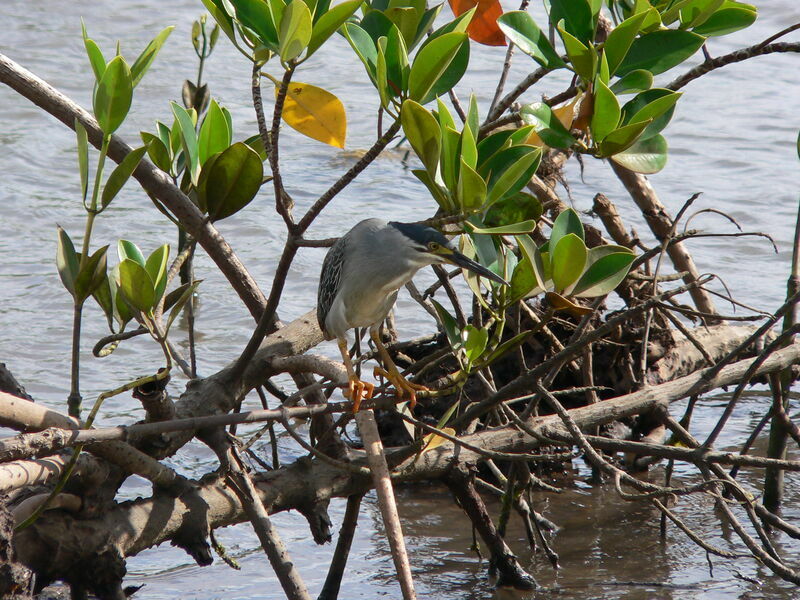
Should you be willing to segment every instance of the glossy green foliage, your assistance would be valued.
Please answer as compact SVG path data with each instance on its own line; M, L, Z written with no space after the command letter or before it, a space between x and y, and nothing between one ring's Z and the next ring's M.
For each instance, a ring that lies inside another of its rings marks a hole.
M97 84L93 100L93 108L94 114L103 133L109 135L117 130L126 117L131 106L133 87L130 69L122 56L115 56L106 66L101 78Z
M424 104L433 100L442 92L434 87L441 80L462 48L468 45L468 39L466 34L461 32L451 32L438 37L421 48L413 61L409 77L409 98Z
M627 149L612 156L611 160L632 171L644 174L651 174L659 172L666 165L668 153L668 144L663 135L658 134L646 139L640 139Z
M537 102L523 107L520 111L520 116L525 124L533 125L533 130L537 133L544 143L551 147L565 149L569 148L576 143L575 139L559 120L553 112L550 106L542 102Z
M200 165L204 165L209 157L226 149L231 144L232 134L228 121L222 109L214 99L212 99L199 131L197 139L197 152Z
M138 166L147 149L144 145L128 153L125 157L113 171L106 182L101 195L101 210L105 209L113 200L131 176Z
M550 0L550 21L555 24L563 23L563 30L584 44L590 44L594 38L597 19L588 0Z
M312 16L307 4L302 0L291 0L286 5L282 14L279 31L279 45L278 50L281 60L287 63L297 58L303 53L311 39L312 29Z
M500 28L503 32L521 51L530 56L543 67L550 69L562 68L566 65L553 48L546 35L537 25L529 13L522 11L510 11L503 14L497 21Z
M617 71L620 76L638 69L645 69L656 75L671 69L689 58L706 42L704 36L688 31L667 29L648 33L637 38L632 44L627 54L619 66Z
M559 214L553 225L549 242L538 248L529 236L523 235L516 238L522 257L512 275L511 301L552 290L565 308L581 309L567 300L564 296L593 297L610 293L625 277L635 256L628 248L614 245L607 245L589 249L585 246L583 226L576 212L571 208Z
M186 169L190 177L193 184L197 185L201 167L199 155L198 137L195 129L196 115L194 110L188 111L181 106L174 102L170 103L175 119L175 123L171 131L171 137L174 136L176 131L183 150Z
M102 247L82 261L80 253L76 252L73 243L66 231L58 226L57 231L57 248L56 261L57 269L63 285L73 298L76 305L82 305L85 301L101 284L106 272L106 256L107 246Z
M88 135L86 129L78 119L75 119L74 124L77 139L78 161L79 173L81 189L81 196L84 203L86 202L88 190L89 166Z
M598 79L595 83L594 109L591 121L591 128L594 139L598 143L610 133L616 129L620 119L621 111L619 104L615 95L603 82Z
M201 210L207 213L212 221L223 219L236 213L252 201L258 192L263 180L263 163L258 153L249 146L241 142L237 142L225 150L210 157L204 165L197 189L198 200Z
M165 244L159 247L146 259L136 245L126 240L120 240L118 244L118 253L120 261L116 273L116 285L123 299L134 309L144 314L150 314L163 295L167 284L167 274L169 255L169 245Z
M132 86L136 87L152 64L160 50L174 28L174 26L169 26L164 29L152 40L148 44L142 52L137 58L131 67Z

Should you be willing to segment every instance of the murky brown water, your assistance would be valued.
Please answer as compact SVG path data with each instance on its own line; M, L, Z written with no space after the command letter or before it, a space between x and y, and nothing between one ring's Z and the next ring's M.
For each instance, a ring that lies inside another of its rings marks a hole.
M673 214L693 191L705 193L695 206L726 210L747 229L766 231L775 236L780 255L758 238L703 238L690 245L701 270L716 270L742 301L767 309L777 308L783 295L798 194L798 164L794 148L800 87L796 55L761 58L726 68L689 85L666 135L672 145L669 166L651 179ZM38 400L61 409L66 395L71 310L54 268L56 222L79 237L84 217L79 205L73 134L7 89L0 86L0 201L3 207L0 246L0 355ZM610 488L589 486L585 466L576 460L576 485L561 494L537 494L536 508L563 528L552 540L563 568L555 574L543 558L529 556L519 524L512 519L509 542L545 589L538 598L642 600L800 598L799 593L750 561L730 562L714 558L711 573L704 554L672 527L665 541L659 538L657 516L647 505L621 502ZM188 39L191 22L203 9L194 0L76 2L1 0L0 49L84 105L90 104L91 81L80 37L80 15L107 55L118 38L126 55L135 55L160 28L175 23L176 31L137 92L131 117L120 133L129 138L169 116L168 101L179 97L179 81L195 77L196 63ZM492 598L483 563L468 551L472 540L468 521L439 486L400 489L400 505L420 598ZM164 547L142 553L129 562L129 583L146 583L142 598L242 599L283 597L249 527L237 526L218 535L243 568L235 573L219 561L207 569L194 566L182 551ZM430 215L431 200L394 154L388 154L356 181L316 223L311 235L326 238L368 214L409 221ZM203 255L196 265L204 280L198 319L201 373L211 373L237 354L252 328L250 316ZM374 133L373 90L348 47L338 39L329 54L320 54L299 72L296 79L320 85L339 95L349 112L348 150L368 147ZM367 497L341 597L347 599L400 598L374 499ZM267 198L219 226L263 288L267 286L282 244L279 223ZM286 130L282 169L301 210L354 159ZM125 236L149 250L174 238L174 231L132 185L98 221L94 238L99 245ZM236 140L256 131L248 90L249 66L223 39L205 71L212 91L233 113ZM83 392L89 398L158 365L159 354L144 341L134 340L107 360L84 359ZM313 545L303 517L284 513L274 519L311 590L320 589L333 548ZM598 190L617 200L622 215L647 239L643 225L605 164L589 161L582 182L576 164L568 167L575 207L585 211ZM762 17L752 29L709 44L714 55L756 42L800 19L800 5L790 0L775 0L761 5ZM287 320L312 308L322 249L300 253L289 278L281 316ZM485 108L504 51L479 47L459 95L475 91ZM722 444L735 444L758 419L769 399L754 392L740 406ZM677 510L697 531L719 545L713 512L703 499L683 499ZM428 332L433 323L401 293L397 320L403 336ZM172 459L173 466L190 476L204 472L215 461L205 448L192 446ZM141 413L137 404L122 396L106 404L102 423L126 422ZM694 420L699 435L713 423L722 399L704 401ZM794 474L787 477L787 518L797 521L800 480ZM93 307L84 321L87 344L105 334L105 321ZM528 100L561 90L565 79L550 75ZM705 214L693 226L731 231L722 219ZM132 479L123 490L129 498L150 493L144 482ZM530 61L518 57L510 80L530 70ZM345 503L334 501L330 513L338 529ZM797 543L780 540L798 559ZM679 474L685 483L695 476L689 469ZM286 458L297 452L284 440ZM184 383L177 378L173 385L177 394ZM319 348L335 356L334 346ZM759 585L738 577L757 577Z

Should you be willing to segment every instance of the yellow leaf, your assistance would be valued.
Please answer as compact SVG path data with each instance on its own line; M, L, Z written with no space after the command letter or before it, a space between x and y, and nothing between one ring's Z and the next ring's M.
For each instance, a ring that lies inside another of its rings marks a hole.
M294 129L308 137L339 148L344 148L346 133L346 116L343 104L336 96L325 90L314 85L297 82L291 82L286 97L282 116L284 121ZM276 97L278 91L276 85Z
M423 440L424 444L422 452L427 452L437 447L448 440L438 435L431 433L424 436ZM454 436L456 432L453 428L447 427L441 429L442 432L449 435Z

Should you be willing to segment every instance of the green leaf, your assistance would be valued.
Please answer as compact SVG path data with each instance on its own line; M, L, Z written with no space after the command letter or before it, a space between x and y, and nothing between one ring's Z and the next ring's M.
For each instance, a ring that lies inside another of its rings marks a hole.
M477 360L485 350L488 341L489 331L483 328L478 328L472 325L467 325L462 333L462 339L464 339L464 348L467 360L471 364Z
M133 319L135 315L134 310L125 298L118 284L119 278L119 264L112 271L111 276L107 277L111 297L113 300L114 318L117 320L120 331L124 330L125 326Z
M118 284L124 298L134 308L144 313L150 312L154 306L156 301L153 282L150 276L143 266L133 260L126 258L120 262L118 266L119 280Z
M57 249L56 264L59 275L64 286L71 295L76 299L75 286L75 281L78 275L79 269L79 258L69 235L64 229L59 226L57 228Z
M205 7L232 43L236 44L236 38L233 27L233 22L231 16L222 8L222 0L202 0Z
M442 130L448 128L455 130L456 128L454 119L446 105L442 102L440 98L437 98L437 109L435 114Z
M309 57L317 51L325 41L330 38L357 9L362 4L363 0L349 0L337 5L322 14L314 24L308 46L307 56Z
M259 190L263 179L263 164L259 156L252 148L241 142L237 142L208 162L208 171L204 168L197 194L202 198L201 203L207 207L209 218L214 221L226 218L244 208L255 196Z
M257 36L259 41L267 48L274 52L279 52L278 37L278 23L281 17L276 17L269 3L259 0L230 0L235 7L235 14L237 19ZM229 35L233 41L233 37Z
M484 220L487 226L494 227L512 224L528 220L538 222L541 216L543 211L541 202L533 195L523 192L518 192L494 203L487 211Z
M616 128L619 122L621 113L619 104L616 97L604 83L598 79L595 83L595 91L593 107L593 113L591 121L591 128L594 139L598 143L612 131Z
M640 136L645 129L650 125L651 121L644 121L623 126L608 134L598 146L598 150L596 156L599 158L612 156L629 148Z
M172 111L175 116L179 129L180 137L185 154L188 158L187 163L187 168L192 182L196 187L200 172L199 151L197 135L192 117L183 107L172 101L171 103ZM175 127L173 127L173 132L175 131Z
M558 244L561 239L567 235L572 234L576 235L579 239L584 240L584 229L577 212L573 208L568 208L560 213L553 224L548 247L553 248Z
M583 240L575 234L571 233L562 237L554 247L552 254L552 277L556 290L560 292L574 283L580 277L584 270L588 253Z
M353 49L364 65L371 80L375 83L375 76L377 68L377 61L378 53L375 44L369 34L359 26L352 23L347 23L342 26L343 33Z
M444 74L468 39L466 33L452 32L439 37L422 47L416 56L412 65L409 80L409 97L423 104L436 83Z
M514 131L509 129L494 133L479 141L477 145L478 155L478 168L480 172L485 172L484 167L485 163L499 151L506 148L511 145L510 139Z
M609 88L617 95L642 92L651 88L653 81L653 74L646 70L640 69L630 72L618 80Z
M483 178L469 165L462 159L457 188L457 196L461 209L466 212L470 212L481 207L486 199L486 184Z
M109 135L118 129L126 117L130 108L132 100L132 83L130 70L127 64L121 56L116 56L108 64L98 84L94 96L93 107L94 113L100 127L104 134Z
M161 170L169 174L172 164L168 149L164 144L160 138L148 132L140 132L140 136L145 145L150 160Z
M614 75L617 69L622 62L630 47L639 31L644 20L647 15L646 11L634 15L624 21L614 28L609 34L604 46L604 52L608 63L609 75Z
M509 303L513 304L524 298L538 286L537 278L530 261L527 257L524 257L515 267L510 280Z
M92 295L102 310L107 319L110 331L114 332L114 301L109 286L110 279L106 273L103 279L99 286L94 291Z
M82 305L89 296L93 294L104 281L106 274L106 253L109 246L104 246L89 256L80 269L75 281L75 298L77 303Z
M418 45L425 37L432 27L442 8L443 4L440 3L425 11L418 25L415 37L412 43L408 45L409 51Z
M495 177L494 173L489 181L487 202L490 205L508 195L517 193L530 179L536 171L541 160L541 149L531 146L520 146L528 151L517 161L512 163Z
M132 86L136 87L154 60L167 38L175 27L169 26L164 29L152 40L148 44L131 67L131 72Z
M279 53L282 61L288 62L300 56L310 42L312 31L312 16L306 3L301 0L291 0L284 9L280 25L279 40Z
M558 119L549 106L542 102L537 102L523 107L520 111L520 116L525 123L533 126L535 131L544 143L551 147L566 149L577 143L575 139Z
M623 152L618 153L611 157L614 162L634 172L645 174L651 174L656 173L663 169L667 162L668 150L668 145L666 140L660 133L647 139L639 140Z
M754 23L757 17L756 11L740 6L724 6L713 14L701 25L692 29L696 33L708 37L723 36L748 27Z
M512 42L523 52L531 57L542 66L549 69L557 69L567 66L555 51L544 33L539 28L529 13L522 11L510 11L505 13L497 19L498 26L508 38Z
M430 299L439 317L440 322L443 328L452 349L456 350L461 347L462 342L460 334L461 333L455 318L436 300Z
M88 135L82 123L76 118L74 123L77 140L78 161L81 189L81 195L84 202L86 201L88 189L88 162L89 158L88 153Z
M591 264L575 285L570 295L581 297L595 297L604 295L616 288L626 276L631 264L635 258L634 254L626 249L624 252L616 252L607 254L592 262L593 258L590 251L589 260Z
M212 99L198 135L198 160L202 166L210 156L224 150L230 145L232 135L229 129L227 120L222 110L219 106L216 101Z
M414 150L431 176L435 176L441 151L441 130L437 121L431 112L412 100L407 100L402 103L400 118L405 135Z
M593 80L596 73L598 62L598 58L597 53L593 45L586 46L579 40L560 27L558 29L571 63L573 69L585 82L589 82ZM585 0L577 0L581 2Z
M536 221L532 220L527 220L522 222L489 228L479 227L468 221L465 222L465 226L471 233L489 235L519 235L529 233L536 229Z
M476 140L479 135L480 125L480 119L477 98L475 94L471 93L465 126L469 128L472 134L473 140Z
M82 35L85 47L89 61L94 73L95 77L98 82L102 79L106 66L106 62L100 49L96 42L88 37L83 19L81 19Z
M550 19L551 23L556 24L563 20L564 24L563 28L582 42L587 44L591 44L594 38L595 23L591 8L587 0L550 0Z
M118 241L118 255L120 262L126 259L135 260L143 269L146 263L144 256L136 245L132 242L122 239Z
M477 151L475 139L469 125L465 124L461 134L460 151L460 157L465 163L473 169L477 166Z
M681 63L691 56L706 42L704 37L693 32L667 29L655 31L644 35L634 40L629 51L616 72L620 75L624 75L638 69L645 69L656 75L664 72Z
M440 160L440 172L443 181L448 190L455 190L457 185L460 163L459 145L461 137L459 133L450 127L443 127L441 140L442 144L442 148Z
M382 36L377 41L378 57L376 67L376 86L378 90L382 106L388 109L391 105L391 99L392 95L389 91L385 50L387 42L387 38Z
M167 273L170 248L169 244L164 244L155 250L147 259L145 265L145 269L153 283L155 302L159 301L164 292L167 282Z
M645 131L641 135L640 139L647 139L656 135L665 128L671 119L674 112L674 106L682 94L681 93L659 88L654 88L638 95L624 106L622 110L624 123L636 123L648 120L652 121Z
M681 29L691 29L701 25L723 4L724 0L694 0L685 7L680 10L680 25Z
M551 277L551 271L550 267L549 254L541 252L529 235L516 236L516 240L523 256L531 264L536 280L536 288L545 290Z
M392 6L386 10L385 14L394 24L398 29L401 34L406 46L410 45L415 41L417 28L421 14L416 8L408 6Z
M138 166L148 147L143 146L129 152L114 170L109 177L103 189L101 197L101 204L102 210L106 208L116 196Z

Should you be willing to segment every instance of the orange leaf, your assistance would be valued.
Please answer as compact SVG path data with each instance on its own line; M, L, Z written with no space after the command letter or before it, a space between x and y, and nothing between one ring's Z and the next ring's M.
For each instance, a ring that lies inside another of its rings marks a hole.
M497 18L504 13L499 0L448 0L455 16L459 16L477 5L476 11L467 29L468 36L475 41L482 44L492 46L506 46L507 44L505 36L497 24Z

